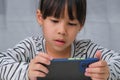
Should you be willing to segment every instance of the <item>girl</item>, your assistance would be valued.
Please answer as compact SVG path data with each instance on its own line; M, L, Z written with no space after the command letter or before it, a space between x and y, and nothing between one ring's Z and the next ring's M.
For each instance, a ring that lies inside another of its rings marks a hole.
M45 77L46 75L49 71L44 65L50 65L50 61L54 58L68 58L72 57L83 58L93 58L97 57L101 60L97 62L90 65L86 70L85 75L91 77L92 80L119 80L120 74L120 66L119 68L120 62L120 54L115 52L111 50L108 50L96 44L90 40L82 40L76 41L76 37L79 32L84 26L85 21L86 17L86 0L40 0L40 5L38 10L37 11L37 20L40 25L41 25L43 33L43 36L36 36L28 38L22 41L18 44L12 49L9 49L5 52L0 53L0 76L1 80L37 80L37 77Z

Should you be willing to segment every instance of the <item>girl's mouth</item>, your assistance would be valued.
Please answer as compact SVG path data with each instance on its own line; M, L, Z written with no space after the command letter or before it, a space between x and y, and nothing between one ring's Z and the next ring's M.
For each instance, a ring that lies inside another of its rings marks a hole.
M65 41L61 40L55 40L55 44L61 46L65 44Z

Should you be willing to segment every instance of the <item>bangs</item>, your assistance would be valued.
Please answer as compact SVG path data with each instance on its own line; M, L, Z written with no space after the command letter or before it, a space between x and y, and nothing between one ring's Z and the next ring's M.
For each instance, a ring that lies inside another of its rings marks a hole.
M41 4L40 7L41 5L40 9L44 19L49 16L53 16L57 18L58 18L62 17L60 16L63 15L65 7L65 1L67 0L41 0Z
M67 11L69 19L73 20L74 19L76 18L81 24L84 24L86 16L86 0L41 0L40 4L40 8L42 15L43 18L46 19L46 17L53 16L53 17L58 18L64 17L65 13L65 9L67 9Z

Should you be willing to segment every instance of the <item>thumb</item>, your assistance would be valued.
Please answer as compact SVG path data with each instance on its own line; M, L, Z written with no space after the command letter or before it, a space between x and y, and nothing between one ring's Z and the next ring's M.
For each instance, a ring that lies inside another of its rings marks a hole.
M101 59L101 53L102 55L101 51L97 51L95 55L96 58Z

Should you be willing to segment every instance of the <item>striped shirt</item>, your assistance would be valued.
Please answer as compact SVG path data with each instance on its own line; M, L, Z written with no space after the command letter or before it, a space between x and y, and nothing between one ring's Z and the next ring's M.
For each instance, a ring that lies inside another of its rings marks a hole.
M33 36L35 37L30 37L24 40L17 44L14 48L10 49L9 49L5 52L1 52L0 55L0 80L28 80L28 74L27 76L28 68L29 64L31 59L32 59L36 56L38 52L45 52L45 39L41 36ZM110 69L110 73L109 80L120 80L120 53L118 53L112 50L109 50L100 46L96 44L90 40L86 40L86 39L84 40L77 40L73 42L72 47L71 53L71 57L82 58L94 58L95 56L96 51L99 50L103 53L102 54L101 58L107 62Z

